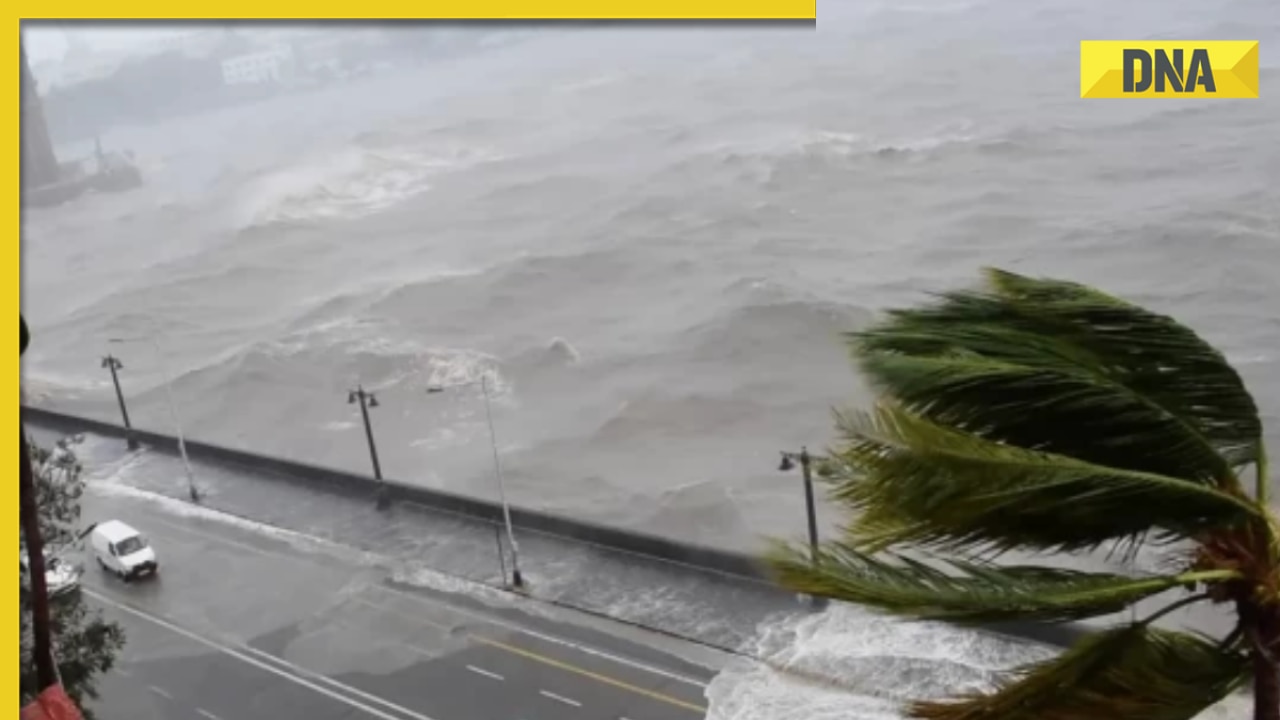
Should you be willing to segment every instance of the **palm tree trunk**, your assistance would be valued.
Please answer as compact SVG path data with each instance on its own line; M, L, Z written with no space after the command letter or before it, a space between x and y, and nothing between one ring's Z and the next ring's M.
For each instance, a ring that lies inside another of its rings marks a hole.
M1280 720L1280 610L1274 607L1259 607L1250 601L1237 604L1241 627L1252 641L1250 650L1254 680L1254 720Z
M1280 667L1259 653L1255 653L1254 657L1255 683L1255 703L1254 716L1255 720L1280 720Z
M44 549L40 533L36 491L24 426L20 421L21 441L20 491L20 520L27 547L31 594L33 605L33 650L38 688L37 693L56 683L57 677L52 652L50 625L50 615L46 583Z

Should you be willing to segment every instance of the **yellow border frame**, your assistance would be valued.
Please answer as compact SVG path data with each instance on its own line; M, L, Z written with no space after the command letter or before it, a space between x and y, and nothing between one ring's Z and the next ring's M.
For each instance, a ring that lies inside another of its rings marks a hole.
M278 5L250 0L228 0L215 5L162 3L154 0L136 0L116 6L112 19L187 20L210 19L419 19L446 20L816 20L816 0L437 0L417 3L389 0L361 3L320 2L312 3L282 2ZM44 6L26 19L91 19L100 9L76 2Z
M414 3L391 0L360 3L265 3L252 0L229 0L216 5L159 3L154 0L138 0L113 6L113 17L93 17L103 9L80 2L45 5L30 15L19 10L17 27L3 44L6 54L16 63L4 82L4 95L10 99L12 124L3 158L10 171L4 174L4 214L10 227L15 229L15 241L6 255L10 290L5 292L5 305L21 310L19 170L20 160L19 40L23 20L138 19L190 20L209 19L307 19L340 20L365 19L492 20L610 20L817 21L817 0L439 0ZM3 671L12 713L18 711L18 655L5 655L10 658ZM19 525L17 474L6 483L5 519L11 528ZM5 387L8 407L20 398L19 364L11 355L4 356L16 365L5 373L19 382ZM15 650L19 645L18 626L9 614L2 645ZM3 604L16 613L19 601L17 577L11 576ZM39 344L40 330L32 327L32 344ZM16 452L4 464L12 469L19 457ZM18 423L18 413L6 416ZM16 545L9 550L16 555Z
M3 164L11 169L3 174L4 182L3 195L10 199L3 204L3 213L15 231L10 251L5 254L6 262L5 275L10 278L9 289L4 294L5 304L20 310L20 252L19 185L20 137L19 132L20 100L19 96L21 70L18 43L21 24L19 20L17 30L5 41L6 51L15 63L4 82L4 96L10 98L12 127L5 133L12 139L4 144ZM17 713L19 708L19 654L8 655L20 646L20 623L13 623L13 615L7 615L10 619L5 625L9 630L5 631L2 642L10 648L3 670L4 683L12 712ZM20 454L10 447L5 453L10 459L3 462L14 472L5 483L3 512L6 523L15 529L20 525L18 475L13 465L20 462ZM16 363L11 370L4 371L9 377L19 379L14 385L5 385L6 402L12 411L17 410L11 403L20 398L19 361L6 353L7 362ZM3 595L3 606L16 614L19 609L19 583L11 578L9 588ZM17 546L11 546L10 566L17 555ZM6 416L18 423L19 413Z

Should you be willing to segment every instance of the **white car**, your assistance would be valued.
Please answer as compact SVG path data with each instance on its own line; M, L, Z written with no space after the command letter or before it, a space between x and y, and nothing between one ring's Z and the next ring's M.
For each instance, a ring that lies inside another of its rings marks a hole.
M146 575L154 575L158 570L158 562L155 552L144 535L132 527L118 520L111 520L96 524L90 534L90 547L101 567L126 581Z
M45 571L47 595L52 598L70 593L79 589L80 571L71 563L63 560L57 556L47 557ZM21 588L23 592L31 592L30 578L29 558L26 549L22 548L20 552L20 576Z

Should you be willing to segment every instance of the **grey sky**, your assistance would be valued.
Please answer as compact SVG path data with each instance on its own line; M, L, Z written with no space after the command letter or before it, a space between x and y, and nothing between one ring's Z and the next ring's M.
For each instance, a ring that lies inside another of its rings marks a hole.
M65 50L67 37L77 37L82 39L91 47L103 49L138 47L159 36L171 35L179 31L179 26L154 24L148 25L56 25L47 23L25 25L22 32L26 51L33 61L60 57Z

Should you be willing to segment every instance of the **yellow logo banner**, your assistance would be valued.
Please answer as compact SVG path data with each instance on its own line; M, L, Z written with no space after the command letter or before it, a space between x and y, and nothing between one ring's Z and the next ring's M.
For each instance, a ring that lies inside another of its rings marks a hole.
M1082 98L1210 98L1233 99L1259 97L1259 41L1082 41L1080 51L1080 92Z

